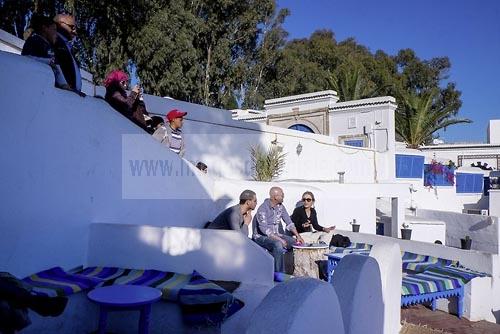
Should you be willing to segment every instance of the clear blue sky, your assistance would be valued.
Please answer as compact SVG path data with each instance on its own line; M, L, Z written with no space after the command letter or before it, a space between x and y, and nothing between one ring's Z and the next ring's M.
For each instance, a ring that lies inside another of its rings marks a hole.
M331 29L335 34L338 42L352 36L360 43L370 48L372 52L380 49L391 55L404 48L412 48L422 60L434 57L449 56L452 65L449 80L455 82L462 95L463 104L458 117L473 119L473 124L455 125L439 133L448 142L467 141L486 142L486 131L489 119L500 119L500 0L423 0L419 1L387 0L277 0L280 7L290 8L291 12L284 25L289 34L289 39L309 37L312 32L319 29Z

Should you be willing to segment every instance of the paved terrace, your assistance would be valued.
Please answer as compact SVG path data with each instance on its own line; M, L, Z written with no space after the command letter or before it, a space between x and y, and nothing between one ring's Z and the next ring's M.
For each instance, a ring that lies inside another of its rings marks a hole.
M445 333L456 334L495 334L500 333L500 325L485 321L472 322L464 318L460 319L453 315L438 310L434 312L421 305L401 309L401 320L417 325L423 325L433 329L441 330Z

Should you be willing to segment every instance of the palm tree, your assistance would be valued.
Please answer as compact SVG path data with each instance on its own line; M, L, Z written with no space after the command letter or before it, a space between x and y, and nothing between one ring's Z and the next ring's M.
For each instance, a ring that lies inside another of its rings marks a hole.
M439 89L434 89L418 94L414 92L405 92L400 95L400 99L401 105L396 112L395 122L396 134L400 136L407 144L407 148L419 148L419 146L432 140L434 133L451 125L463 123L471 123L472 121L468 119L454 118L455 110L450 106L440 107L436 107L434 103L439 93Z
M367 77L362 71L361 66L349 63L340 66L336 72L337 73L331 73L327 80L331 88L336 91L341 101L348 101L361 99L376 96L379 91L386 87L381 87L377 89L373 83Z

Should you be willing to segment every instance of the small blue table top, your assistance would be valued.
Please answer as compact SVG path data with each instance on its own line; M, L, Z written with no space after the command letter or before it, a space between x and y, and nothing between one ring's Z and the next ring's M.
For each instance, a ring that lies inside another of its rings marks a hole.
M153 303L161 298L162 292L158 289L145 286L133 285L113 285L111 286L103 287L92 290L87 295L89 299L101 305L125 307L139 306Z

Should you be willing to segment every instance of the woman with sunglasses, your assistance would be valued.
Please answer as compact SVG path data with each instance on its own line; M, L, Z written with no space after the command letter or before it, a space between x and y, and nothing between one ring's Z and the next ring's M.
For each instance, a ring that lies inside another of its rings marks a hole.
M314 207L315 199L314 195L311 191L306 191L302 196L303 205L296 208L295 209L291 217L299 233L307 232L311 232L311 226L317 231L321 231L327 233L335 229L335 226L331 227L323 227L318 224L316 211Z

